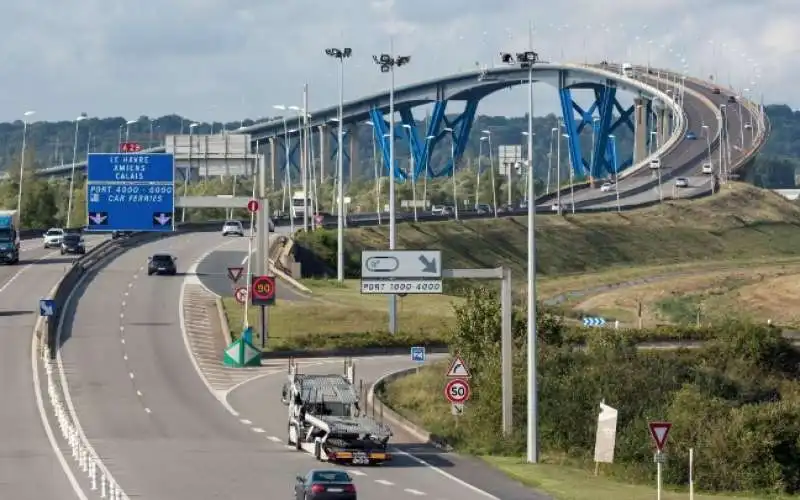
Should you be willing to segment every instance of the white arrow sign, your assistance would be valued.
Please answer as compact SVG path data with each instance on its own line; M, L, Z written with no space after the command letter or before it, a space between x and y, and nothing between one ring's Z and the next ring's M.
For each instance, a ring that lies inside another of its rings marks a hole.
M102 224L107 218L107 216L106 216L101 213L94 213L89 216L89 219L95 224Z
M158 216L154 216L154 221L159 223L159 224L163 226L167 224L171 219L171 217L161 212Z

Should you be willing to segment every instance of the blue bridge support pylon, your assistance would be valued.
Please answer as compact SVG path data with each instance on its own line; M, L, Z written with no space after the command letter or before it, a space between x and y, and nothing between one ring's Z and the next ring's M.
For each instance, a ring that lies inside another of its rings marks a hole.
M631 118L635 107L624 108L616 98L617 89L615 82L609 80L602 84L590 83L565 86L566 72L560 76L559 93L564 124L564 131L559 133L566 134L570 162L576 179L583 179L588 176L593 179L615 174L616 169L622 170L632 164L632 156L618 164L616 141L611 138L620 126L625 125L633 132L634 124ZM583 109L573 98L573 90L591 90L594 94L594 101L588 109ZM591 153L588 159L583 154L581 137L587 124L591 132Z

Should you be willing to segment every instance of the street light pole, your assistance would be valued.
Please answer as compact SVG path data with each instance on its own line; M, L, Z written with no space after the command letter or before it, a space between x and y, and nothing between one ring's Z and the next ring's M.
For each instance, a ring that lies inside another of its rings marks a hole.
M283 105L274 105L272 108L283 111L282 117L284 132L284 151L285 155L284 176L284 181L283 179L285 197L288 197L289 201L289 209L290 231L293 235L295 231L293 207L293 201L291 193L290 155L290 141L288 129L288 124L286 116L287 107Z
M373 55L374 62L379 66L381 73L390 73L389 114L389 175L389 203L390 207L389 234L389 244L390 250L394 250L396 245L396 216L395 183L395 152L394 148L395 134L394 100L395 80L395 68L410 64L411 56L394 56L393 39L390 43L390 54L384 53L377 55ZM393 294L389 296L389 332L393 334L397 333L397 296Z
M450 134L451 154L451 163L452 167L451 171L452 187L453 196L454 214L455 220L459 220L458 204L457 193L457 188L455 176L456 165L455 154L454 129L450 127L442 129Z
M495 176L492 138L492 134L490 130L482 130L481 132L485 137L487 141L489 149L489 159L491 175L492 193L492 201L494 217L497 218L498 216L497 203L497 194Z
M125 127L125 142L129 142L130 132L130 127L138 122L135 120L130 120L126 122Z
M620 196L619 192L618 179L618 163L616 153L616 136L613 134L609 134L608 137L612 142L613 161L614 167L614 184L616 193L616 197L617 211L621 212Z
M339 83L338 122L337 139L338 143L337 166L337 191L338 195L337 206L337 280L342 283L344 279L344 202L343 175L343 150L344 146L343 127L343 103L344 81L344 60L352 56L352 48L345 47L341 49L337 48L329 48L325 50L325 54L338 60L338 79Z
M66 218L66 227L70 228L72 205L73 201L74 181L76 165L78 141L79 125L80 122L87 118L86 114L80 114L75 120L75 122L72 162L70 182L69 188L68 203Z
M528 255L527 264L528 268L527 299L527 359L528 363L527 372L528 381L527 416L527 462L532 463L537 463L539 458L538 431L537 333L536 326L536 279L535 256L535 212L533 170L533 109L534 105L533 88L533 68L538 59L538 54L529 49L525 52L517 53L515 57L508 53L501 53L501 61L507 64L518 64L524 69L528 69L528 129L527 134L528 146L527 150L528 186L528 222L527 247Z
M189 179L191 175L192 164L193 146L193 137L194 129L200 124L195 122L189 125L189 141L188 164L185 170L184 181L183 196L188 196L188 189ZM185 223L186 209L185 205L181 210L181 221Z
M417 200L416 197L416 185L415 181L416 177L416 166L414 158L414 153L413 148L410 148L409 161L410 174L411 176L412 193L413 213L414 221L418 222ZM414 133L410 124L403 124L403 127L407 129L409 138Z
M17 212L21 223L22 218L21 207L23 189L23 185L25 162L25 156L27 145L27 140L28 118L36 113L33 111L28 111L23 114L23 127L22 148L20 156L20 173L18 189Z

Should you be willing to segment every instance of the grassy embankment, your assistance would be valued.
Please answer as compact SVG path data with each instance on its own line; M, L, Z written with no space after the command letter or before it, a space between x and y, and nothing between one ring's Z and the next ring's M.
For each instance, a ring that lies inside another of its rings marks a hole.
M634 322L638 302L642 302L644 324L689 321L699 308L703 319L715 310L736 311L748 310L753 315L788 321L794 314L772 290L794 293L793 273L800 270L800 207L770 192L745 185L734 185L718 196L693 202L677 201L633 212L539 217L537 223L538 298L542 299L578 289L582 293L566 297L562 307L615 317L624 322ZM386 341L385 298L360 295L355 280L343 287L321 280L311 280L308 284L315 292L310 302L281 302L271 309L270 324L279 345L319 347L351 342L358 346ZM521 289L526 263L526 228L524 216L498 219L398 225L398 248L441 248L446 268L510 266ZM453 297L424 296L403 298L400 328L410 336L406 340L437 339L452 323L451 303L460 299ZM348 269L358 269L360 249L385 247L387 227L352 228L347 231ZM336 255L328 242L336 240L318 233L300 236L299 241L329 262ZM230 299L224 300L231 325L241 324L241 308ZM660 275L656 281L611 290L594 288ZM257 320L253 309L250 323Z

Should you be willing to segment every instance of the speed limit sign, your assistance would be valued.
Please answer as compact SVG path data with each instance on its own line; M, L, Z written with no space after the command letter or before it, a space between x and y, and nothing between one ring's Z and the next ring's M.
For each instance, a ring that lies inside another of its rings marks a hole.
M470 387L468 381L464 379L452 379L447 384L445 388L445 395L449 402L454 404L466 402L470 397Z

